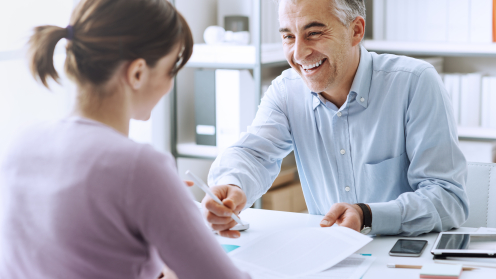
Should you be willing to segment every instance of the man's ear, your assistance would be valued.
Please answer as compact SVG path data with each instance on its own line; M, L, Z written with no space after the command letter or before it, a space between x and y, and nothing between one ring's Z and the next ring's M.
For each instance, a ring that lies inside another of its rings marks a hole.
M126 80L129 85L135 90L139 90L147 77L148 71L147 65L145 60L141 58L134 60L128 65L126 72Z
M357 16L354 21L350 24L352 35L352 46L355 46L359 44L362 40L364 36L365 30L365 21L363 17L359 16Z

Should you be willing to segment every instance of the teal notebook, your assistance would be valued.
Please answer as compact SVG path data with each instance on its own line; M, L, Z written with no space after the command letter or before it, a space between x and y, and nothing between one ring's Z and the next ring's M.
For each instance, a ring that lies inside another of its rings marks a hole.
M222 247L226 253L228 253L240 247L241 246L235 245L225 244L221 244Z

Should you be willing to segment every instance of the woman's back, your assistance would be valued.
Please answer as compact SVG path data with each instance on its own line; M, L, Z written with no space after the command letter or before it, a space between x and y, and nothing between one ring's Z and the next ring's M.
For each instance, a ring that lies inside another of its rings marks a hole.
M197 278L208 273L210 278L237 278L239 274L219 247L206 227L186 188L177 175L172 157L154 151L150 146L135 143L104 124L84 118L75 117L37 127L23 136L11 150L2 168L5 201L1 226L0 278L156 278L162 267L161 257L181 278ZM218 264L227 268L223 270L214 269Z

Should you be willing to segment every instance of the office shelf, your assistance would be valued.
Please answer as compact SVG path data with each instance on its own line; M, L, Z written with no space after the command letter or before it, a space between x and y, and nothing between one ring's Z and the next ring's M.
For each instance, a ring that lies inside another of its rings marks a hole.
M458 134L460 139L478 140L491 141L496 141L496 129L492 129L479 127L458 127Z
M492 43L485 44L463 43L442 43L420 42L385 41L369 40L364 40L363 44L366 49L370 51L409 55L422 55L453 56L458 56L462 57L471 56L496 56L496 44Z
M258 65L256 57L257 49L255 45L217 45L195 44L193 51L193 55L186 65L187 67L202 68L240 69L255 69ZM262 67L268 67L288 65L283 52L283 48L281 43L273 43L269 44L262 44L260 47L260 54L261 58L260 65Z
M217 156L219 152L218 153L218 148L215 146L199 145L194 142L188 142L184 143L178 143L177 146L177 152L178 156L182 157L197 158L209 159L214 160Z

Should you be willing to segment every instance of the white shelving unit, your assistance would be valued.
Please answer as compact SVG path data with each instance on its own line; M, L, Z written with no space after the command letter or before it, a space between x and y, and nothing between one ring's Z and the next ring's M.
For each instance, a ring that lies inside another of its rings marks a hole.
M380 41L365 39L362 43L367 50L382 53L388 53L411 56L442 56L445 60L445 72L486 72L496 75L496 49L496 44L440 43L385 41ZM253 44L248 46L229 46L230 57L243 57L240 59L226 59L218 61L207 61L212 57L205 59L194 55L185 67L190 69L195 68L252 69L255 82L257 101L260 97L262 68L282 66L289 66L284 56L281 44L261 44L261 25L260 27L261 0L254 0L254 16L255 38ZM173 93L172 104L172 122L173 133L171 139L171 151L176 157L209 159L213 160L218 154L217 148L213 146L204 146L195 144L193 138L178 139L178 125L174 120L177 115L177 93L175 88ZM496 141L496 130L477 127L458 127L459 136L460 140ZM210 51L215 58L215 52L222 52L223 45L219 48L197 44L194 49L200 49L204 53ZM373 22L368 13L366 22L369 26Z
M487 56L496 57L496 44L479 44L457 43L437 43L415 42L385 41L364 40L363 44L365 48L371 51L383 52L407 55L430 56L459 56L463 57L472 56Z
M252 39L253 41L251 45L217 45L195 44L193 51L193 55L186 65L184 71L191 71L196 68L213 69L247 69L252 71L255 84L255 91L256 105L260 102L262 82L262 68L289 66L284 56L282 48L282 43L266 43L262 44L261 17L262 0L252 0L253 4L253 17L249 19L255 21L249 26L254 29L249 31L253 33ZM178 95L182 90L191 90L193 85L189 85L190 89L186 89L176 84L171 97L171 126L172 130L171 139L171 152L177 158L207 159L214 160L218 154L218 148L214 146L197 145L191 135L185 136L184 129L188 129L194 132L194 126L190 125L193 119L183 122L186 125L181 125L176 119L178 115L178 110L184 107L178 108ZM187 103L191 103L192 101L189 96Z
M477 66L481 58L484 59L496 60L496 43L484 44L454 43L438 43L416 42L384 41L364 40L363 45L367 50L380 53L388 53L411 56L443 56L445 60L454 59L461 64L445 62L451 64L451 69L448 69L449 72L463 72L463 70L458 70L462 67L472 69L474 72L479 70ZM496 130L479 127L458 127L459 140L486 141L496 141Z

